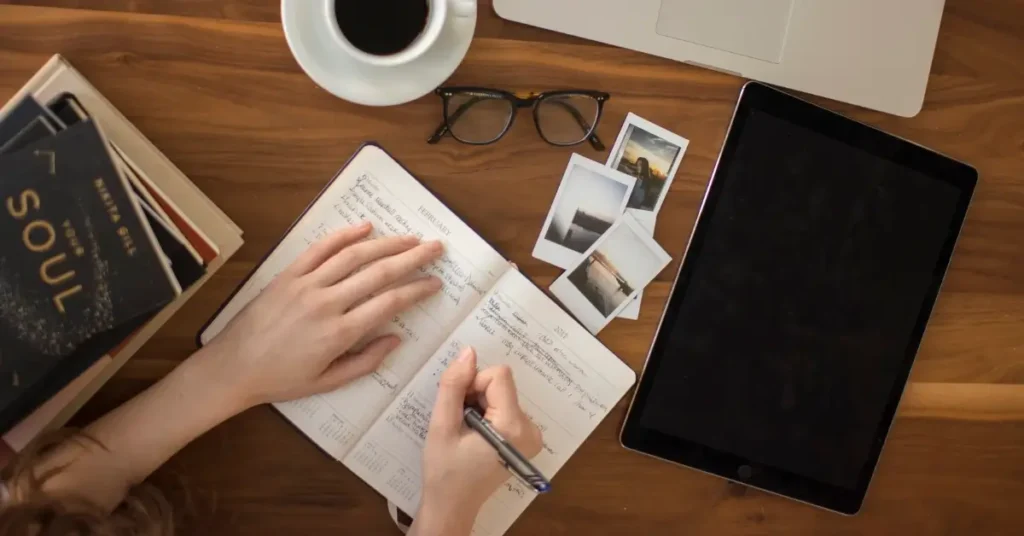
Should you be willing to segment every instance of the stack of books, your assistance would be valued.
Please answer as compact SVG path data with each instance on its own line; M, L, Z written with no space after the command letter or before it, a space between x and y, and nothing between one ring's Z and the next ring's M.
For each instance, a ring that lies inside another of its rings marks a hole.
M56 56L0 110L0 435L0 464L41 433L63 425L242 244L241 231L62 57Z

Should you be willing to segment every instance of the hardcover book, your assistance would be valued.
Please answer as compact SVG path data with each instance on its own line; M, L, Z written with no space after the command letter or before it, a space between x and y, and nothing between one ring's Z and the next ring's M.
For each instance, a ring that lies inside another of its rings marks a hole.
M41 401L29 396L41 381L84 343L116 328L120 331L137 328L145 318L175 298L182 291L158 249L152 233L110 157L106 143L92 122L85 122L36 142L18 152L0 157L0 196L4 200L0 221L0 375L0 429L6 429ZM89 355L78 355L76 370L80 373L124 338L104 337L91 342Z
M44 137L53 134L55 130L52 120L46 109L30 96L24 96L7 115L0 119L0 154L16 150L17 144L30 138ZM34 134L40 129L44 130L39 134Z
M109 162L128 181L109 193L117 196L119 209L124 201L123 192L127 192L136 223L153 231L144 233L160 261L165 279L149 264L147 270L119 280L118 285L137 285L154 280L166 292L165 283L182 288L171 301L88 338L35 383L35 388L18 398L19 410L3 412L4 423L17 422L4 432L0 446L0 466L6 452L19 451L41 432L61 426L152 337L163 324L241 247L241 230L106 99L63 58L55 54L37 74L0 109L0 146L16 137L16 143L7 148L10 153L35 149L34 144L86 121L92 122L99 135L94 136L89 154ZM6 214L7 190L0 190L0 218ZM132 316L127 306L116 313L118 321ZM45 127L25 128L36 121ZM5 392L3 378L0 374L0 392ZM41 229L32 229L34 240ZM6 176L6 169L0 166L0 175ZM57 260L49 268L57 269ZM0 337L14 337L4 332Z

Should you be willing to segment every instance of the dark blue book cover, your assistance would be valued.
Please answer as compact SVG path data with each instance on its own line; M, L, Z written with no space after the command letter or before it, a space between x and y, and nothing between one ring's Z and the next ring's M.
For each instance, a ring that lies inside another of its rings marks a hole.
M147 206L141 193L129 179L133 194L139 201L144 216L154 234L159 247L170 261L172 271L182 289L187 289L197 282L205 273L205 266L194 258L182 242L175 238L167 228L170 224L161 220L152 208ZM63 94L46 105L54 120L63 123L58 127L62 130L90 119L84 108L72 94ZM116 152L111 152L114 159L118 158Z
M32 400L30 394L85 343L95 346L101 337L111 344L109 333L133 329L177 296L179 291L124 181L114 165L103 137L91 121L85 121L12 154L0 156L0 305L0 431L9 427L44 400ZM77 367L86 366L103 354L98 352L90 361L76 354Z
M15 152L41 139L51 136L63 127L62 121L54 112L38 103L32 96L26 96L19 101L8 114L0 119L0 154Z
M0 146L4 145L14 138L39 117L46 115L46 109L31 96L25 96L2 118L0 118Z

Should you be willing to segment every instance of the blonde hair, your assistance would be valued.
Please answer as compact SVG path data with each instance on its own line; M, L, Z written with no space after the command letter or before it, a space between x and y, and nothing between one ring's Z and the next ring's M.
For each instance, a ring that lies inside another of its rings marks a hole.
M172 536L175 532L174 515L169 502L155 486L145 483L132 489L121 505L114 512L108 512L82 496L50 496L42 489L47 480L60 472L62 467L38 474L39 463L65 442L82 442L101 449L105 446L79 432L66 430L44 435L21 452L0 474L9 491L7 501L0 506L0 534L7 536Z

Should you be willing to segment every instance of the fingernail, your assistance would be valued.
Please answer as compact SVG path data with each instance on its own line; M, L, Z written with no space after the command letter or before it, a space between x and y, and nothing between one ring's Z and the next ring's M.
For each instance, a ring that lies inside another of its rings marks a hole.
M428 276L427 279L430 279L431 286L435 287L437 291L438 290L443 286L442 281L438 278L434 276Z
M364 221L357 225L357 228L363 230L367 229L372 228L372 223L369 221Z
M443 242L435 240L427 243L427 245L431 251L438 252L443 251L444 247Z
M464 348L460 353L457 358L457 360L460 364L473 363L475 362L475 353L472 348Z
M398 336L392 336L387 344L387 352L391 352L401 345L402 341Z

